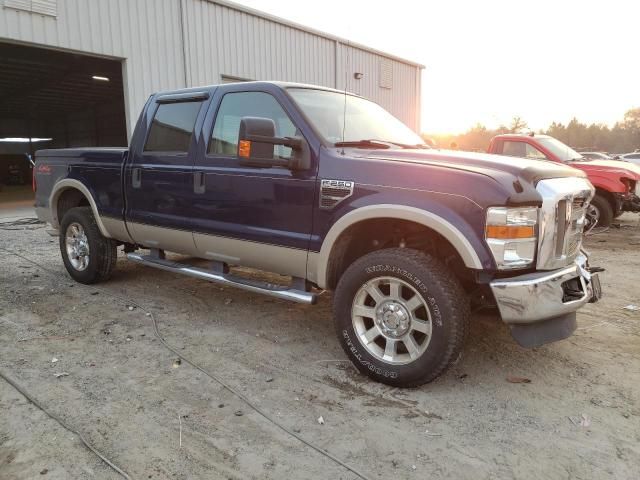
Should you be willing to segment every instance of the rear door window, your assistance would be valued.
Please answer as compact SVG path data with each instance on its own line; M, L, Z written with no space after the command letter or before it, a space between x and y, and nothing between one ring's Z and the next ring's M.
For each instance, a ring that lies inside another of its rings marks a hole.
M156 111L144 149L145 152L169 152L184 153L188 152L196 121L202 102L184 102L160 104Z

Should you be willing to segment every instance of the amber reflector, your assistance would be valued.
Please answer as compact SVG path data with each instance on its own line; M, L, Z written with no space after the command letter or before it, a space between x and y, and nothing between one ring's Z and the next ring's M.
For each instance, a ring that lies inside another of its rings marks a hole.
M238 153L239 157L249 158L250 157L251 147L251 142L247 140L242 140L239 142L238 149Z
M535 234L533 226L504 226L488 225L486 228L486 234L487 238L502 239L512 239L529 238L534 237Z

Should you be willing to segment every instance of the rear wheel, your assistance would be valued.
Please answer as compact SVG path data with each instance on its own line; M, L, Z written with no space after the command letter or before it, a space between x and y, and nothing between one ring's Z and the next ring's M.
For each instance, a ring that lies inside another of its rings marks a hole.
M596 193L588 208L588 214L590 217L590 222L597 227L609 227L613 221L614 215L613 209L607 198L600 194Z
M459 282L444 265L429 255L410 249L388 249L370 253L354 262L341 277L334 298L334 320L338 336L344 350L359 370L376 380L393 386L406 387L416 386L432 381L444 372L459 357L468 328L469 316L469 300Z
M108 279L115 266L117 258L117 243L101 234L90 207L75 207L66 212L61 222L59 240L61 253L65 267L72 278L80 283L89 284L100 282Z

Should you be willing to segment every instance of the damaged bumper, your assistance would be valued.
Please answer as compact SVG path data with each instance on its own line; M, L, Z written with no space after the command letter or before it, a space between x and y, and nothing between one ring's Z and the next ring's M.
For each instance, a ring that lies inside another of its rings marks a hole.
M572 265L558 270L547 272L537 272L491 282L490 286L503 321L510 326L512 335L523 347L534 347L571 336L576 327L576 311L587 303L597 301L601 296L601 289L598 275L589 272L587 255L581 253Z

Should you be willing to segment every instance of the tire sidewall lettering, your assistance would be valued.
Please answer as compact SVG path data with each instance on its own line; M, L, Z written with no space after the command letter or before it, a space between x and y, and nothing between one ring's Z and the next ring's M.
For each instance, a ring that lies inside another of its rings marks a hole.
M385 273L400 276L418 289L426 300L429 305L431 315L434 324L439 327L443 326L442 314L435 298L431 295L427 286L418 278L410 272L403 268L393 265L379 264L365 267L364 271L368 275L380 274Z
M398 373L396 371L386 370L380 367L373 364L367 360L364 359L356 344L359 341L353 342L351 339L348 331L343 329L342 334L346 344L353 357L353 361L357 361L361 365L369 370L374 373L381 376L394 379L398 377Z

